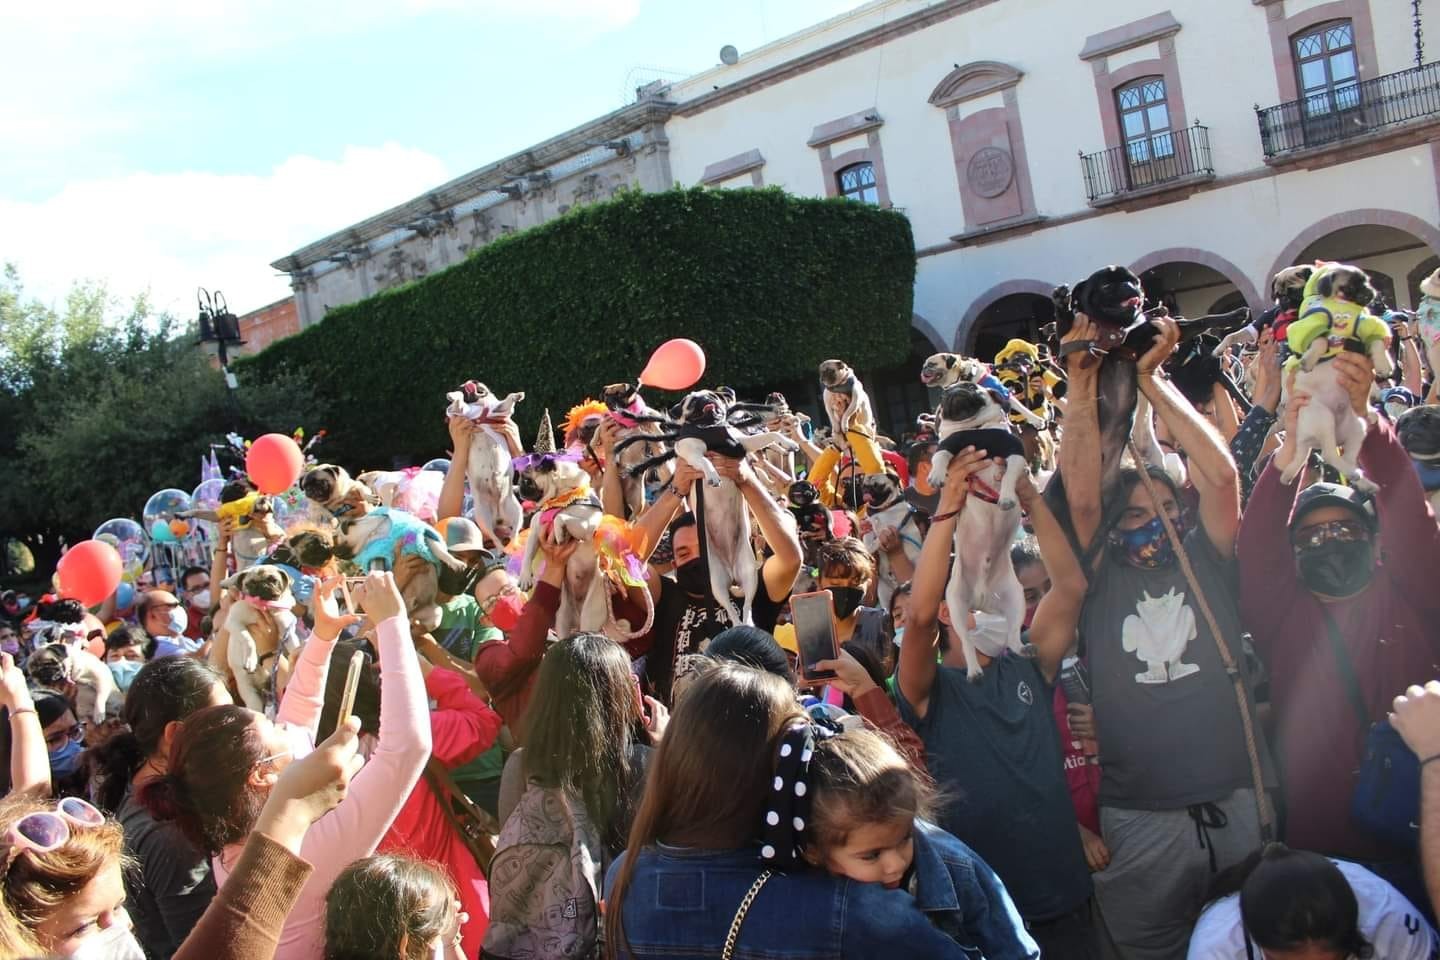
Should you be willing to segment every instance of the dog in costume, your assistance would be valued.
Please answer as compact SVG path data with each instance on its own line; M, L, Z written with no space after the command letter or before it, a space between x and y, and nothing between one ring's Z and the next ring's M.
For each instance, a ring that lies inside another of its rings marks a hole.
M1428 399L1430 403L1440 402L1440 268L1420 282L1421 299L1416 314L1417 332L1429 366L1432 383Z
M819 377L824 396L824 405L830 424L829 442L811 467L810 474L820 491L822 503L833 507L839 499L838 485L834 476L847 453L863 475L883 473L885 468L876 439L877 430L873 407L867 392L855 373L843 360L831 359L819 364Z
M1024 444L1026 459L1033 469L1053 470L1055 465L1055 444L1052 431L1055 415L1052 389L1060 382L1060 378L1047 366L1041 363L1039 349L1035 344L1018 338L1010 340L995 356L993 368L996 376L1018 402L1030 415L1022 416L1011 407L1010 420Z
M1391 332L1385 322L1367 311L1376 293L1363 269L1339 263L1318 263L1305 288L1305 296L1297 318L1287 326L1286 339L1292 355L1285 363L1286 372L1295 371L1293 390L1310 395L1310 401L1298 412L1296 445L1301 450L1318 449L1323 459L1362 493L1375 493L1376 485L1359 473L1358 455L1366 430L1365 420L1354 413L1348 392L1341 387L1330 360L1346 350L1368 354L1378 376L1385 377L1394 371L1388 348ZM1298 455L1281 475L1283 483L1292 483L1309 458Z
M382 563L385 570L393 570L403 557L415 557L423 560L404 584L397 583L413 623L428 631L439 627L441 612L437 599L444 578L447 593L453 595L463 592L468 570L466 564L451 554L439 532L410 513L378 506L361 517L342 520L333 551L336 557L351 561L363 571Z

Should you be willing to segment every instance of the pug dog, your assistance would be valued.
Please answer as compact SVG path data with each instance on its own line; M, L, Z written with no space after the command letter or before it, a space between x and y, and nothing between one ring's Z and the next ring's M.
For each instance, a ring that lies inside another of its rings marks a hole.
M523 473L536 492L539 506L531 520L529 535L526 539L519 586L522 591L531 591L538 576L539 547L545 528L549 527L556 543L577 542L578 546L567 562L555 624L556 635L564 637L579 631L602 632L610 619L608 585L599 572L598 557L594 544L604 510L594 494L576 496L589 480L585 470L572 457L540 455Z
M1319 263L1306 286L1306 296L1297 318L1287 328L1287 344L1300 358L1287 361L1287 368L1296 370L1292 390L1310 395L1310 401L1298 411L1296 445L1299 450L1318 450L1324 462L1339 472L1358 491L1372 495L1379 488L1360 471L1357 458L1366 432L1366 420L1353 412L1349 393L1340 385L1330 359L1347 349L1369 354L1376 376L1389 377L1394 368L1388 349L1390 334L1385 321L1369 313L1367 308L1377 294L1364 270L1347 264ZM1282 483L1293 483L1310 458L1297 455L1281 475Z
M210 657L212 665L233 677L236 690L245 706L263 713L267 705L267 692L276 699L288 680L293 649L287 648L287 642L297 647L295 605L290 576L279 566L259 564L222 581L223 588L237 590L240 596L230 604L222 633L224 638L213 644ZM271 658L280 658L273 668L276 684L271 688Z
M920 377L921 383L928 388L944 389L963 381L979 384L993 391L1004 390L1008 400L1006 404L1007 408L1037 430L1044 429L1048 426L1047 421L1028 408L994 376L990 367L979 360L952 353L936 353L927 358L922 366Z
M512 533L519 530L523 519L523 511L513 485L513 462L508 442L492 424L513 415L515 407L526 395L522 392L511 393L499 400L485 384L470 379L457 390L446 394L449 404L446 409L447 417L462 417L479 423L480 427L471 434L468 450L456 450L453 455L465 458L467 476L473 500L473 518L483 531L495 531L497 522Z
M1249 323L1225 335L1214 349L1212 355L1219 358L1233 347L1256 344L1261 332L1267 327L1273 326L1276 341L1283 343L1288 325L1296 316L1304 298L1304 289L1315 269L1309 265L1287 267L1276 274L1271 282L1272 305Z
M826 394L825 407L830 420L832 440L843 449L848 448L847 431L853 431L871 437L876 435L876 422L870 397L854 372L843 360L831 359L819 364L819 379Z
M659 433L659 426L653 419L639 420L636 415L651 418L658 417L658 412L646 404L640 394L638 385L627 383L607 384L602 393L602 399L613 420L623 428L619 440L641 435L652 436ZM625 503L632 519L639 516L645 506L645 477L631 472L636 465L656 455L660 450L659 444L643 438L639 442L627 445L622 453L616 455L621 472L621 480ZM668 465L659 467L661 482L668 482L670 471Z
M944 485L950 460L967 445L985 450L991 459L1004 458L1004 466L987 465L971 478L971 490L957 523L954 538L955 559L945 593L953 630L958 634L966 658L968 679L975 681L981 675L975 645L966 622L966 612L976 611L1004 617L1008 630L1006 645L1014 653L1022 652L1020 633L1025 610L1024 594L1010 558L1010 550L1021 520L1015 488L1026 464L1022 443L1008 428L1008 415L994 397L978 385L964 381L946 389L940 405L939 448L932 459L930 483L938 488Z
M356 511L363 512L368 506L379 504L379 498L364 484L352 478L343 467L331 464L322 464L311 468L302 475L300 482L301 490L309 502L319 508L319 519L333 521Z
M880 532L885 529L894 529L900 539L902 549L913 565L919 558L922 536L913 508L904 498L900 481L894 474L885 473L865 476L861 480L861 498L865 511L863 542L867 550L876 557L877 593L880 605L887 609L900 581L895 573L889 555L880 547Z
M98 728L107 720L107 708L112 698L123 699L116 686L113 676L105 663L87 651L82 643L71 640L63 642L42 642L25 662L25 671L34 682L73 695L76 716Z
M342 520L332 551L335 557L353 562L363 570L369 570L373 564L388 570L396 570L402 558L415 557L425 562L404 566L411 575L403 581L397 575L397 583L413 626L429 631L439 627L441 612L437 599L444 579L447 594L456 595L463 592L469 571L465 563L450 553L438 531L412 515L402 511L379 507L364 515Z

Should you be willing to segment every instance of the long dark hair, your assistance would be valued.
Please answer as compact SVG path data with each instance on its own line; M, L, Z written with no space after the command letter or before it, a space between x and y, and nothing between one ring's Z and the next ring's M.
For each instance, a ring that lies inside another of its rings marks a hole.
M456 890L442 867L396 854L382 854L355 861L341 872L326 895L324 957L328 960L419 960L430 956L430 946L454 920Z
M1269 843L1214 878L1206 897L1207 906L1217 900L1238 893L1241 919L1246 935L1264 950L1292 951L1312 943L1363 960L1373 957L1373 948L1359 930L1358 901L1345 876L1333 862L1318 853L1292 850L1281 843Z
M624 939L624 898L642 851L658 842L707 850L735 849L754 842L758 834L781 732L792 723L804 718L790 685L778 676L735 663L721 663L701 675L686 692L650 765L644 796L630 833L627 854L609 894L605 918L607 955L618 956Z
M633 724L638 715L628 653L603 634L581 633L554 644L546 653L540 666L526 724L523 759L526 780L535 779L546 786L570 788L581 796L595 826L616 836L607 836L607 846L623 844L624 832L615 820L628 821L629 816L614 816L628 801L633 773L630 760Z
M239 705L223 705L204 708L187 719L171 746L167 773L141 786L138 799L158 821L173 820L191 843L211 854L219 854L226 845L243 840L252 829L267 795L248 784L250 773L264 757L265 746L252 711Z
M215 688L224 684L220 675L206 663L190 657L165 657L145 664L137 673L126 697L122 713L127 729L91 751L97 780L96 801L101 808L113 813L119 809L134 774L146 760L158 755L165 730L171 722L182 721L211 704Z

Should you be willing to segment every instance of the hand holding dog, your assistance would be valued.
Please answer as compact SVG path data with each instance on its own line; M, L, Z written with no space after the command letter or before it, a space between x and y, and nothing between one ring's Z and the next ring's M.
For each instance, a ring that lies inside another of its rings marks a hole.
M738 487L742 488L756 481L755 474L749 464L743 460L727 457L714 453L707 453L706 457L715 467L717 472L722 478L729 479Z
M1268 328L1260 334L1258 352L1254 361L1254 404L1274 414L1277 410L1281 395L1281 382L1278 349L1272 330Z
M447 418L447 426L452 445L452 458L465 457L469 448L470 438L480 428L476 422L466 417L456 415Z
M1177 324L1167 316L1152 316L1151 321L1159 331L1154 337L1153 344L1137 362L1137 373L1142 376L1153 373L1172 355L1179 340L1180 332Z
M596 429L594 446L596 451L607 465L613 461L613 451L616 444L620 441L623 428L617 421L610 417L605 417Z
M967 446L952 459L947 469L937 513L942 514L958 512L964 504L968 489L970 477L986 466L989 462L987 452Z
M1098 326L1084 313L1076 313L1072 327L1061 339L1062 347L1075 342L1094 342L1098 337ZM1092 357L1086 350L1076 350L1065 355L1065 362L1068 375L1072 378L1083 373L1094 375L1097 371L1098 365L1084 362Z
M701 478L702 474L687 462L677 458L675 462L675 467L671 482L675 490L683 496L688 496L695 482Z
M1389 721L1401 735L1405 742L1421 760L1440 754L1440 682L1431 680L1425 686L1411 685L1404 694L1393 699L1393 711L1389 715Z
M1338 354L1333 360L1337 383L1349 394L1354 412L1362 417L1367 414L1369 407L1369 397L1375 381L1373 364L1366 355L1345 351Z
M405 606L392 574L388 572L370 572L362 583L356 586L352 592L355 600L370 621L375 624L404 614Z

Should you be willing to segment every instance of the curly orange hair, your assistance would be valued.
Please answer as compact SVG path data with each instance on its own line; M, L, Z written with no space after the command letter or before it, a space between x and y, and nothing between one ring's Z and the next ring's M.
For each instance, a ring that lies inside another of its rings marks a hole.
M567 414L563 429L565 440L567 446L572 442L586 419L595 416L605 416L608 412L608 408L603 402L588 398L585 402L570 409Z

